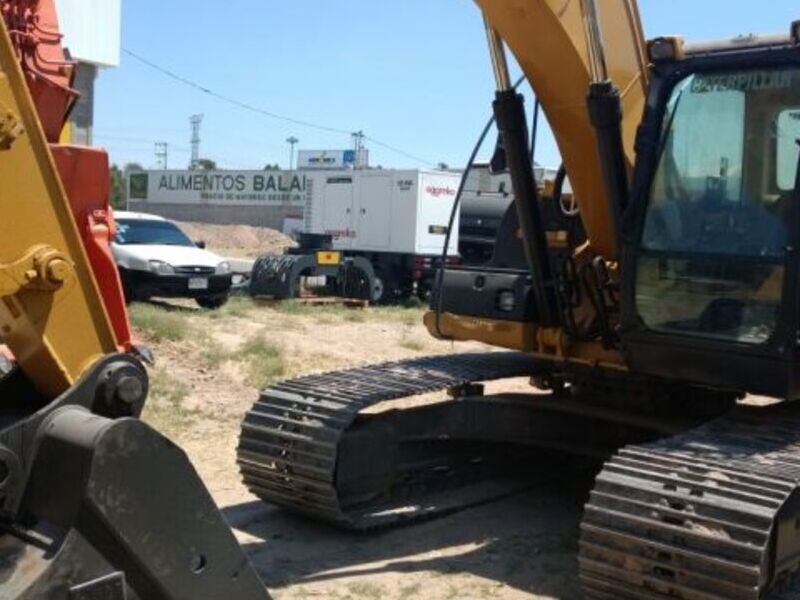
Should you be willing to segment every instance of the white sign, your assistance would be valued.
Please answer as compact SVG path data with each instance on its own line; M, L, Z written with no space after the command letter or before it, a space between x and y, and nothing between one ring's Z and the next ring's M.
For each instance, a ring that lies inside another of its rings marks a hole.
M356 153L352 150L301 150L298 154L298 168L305 169L340 169L354 167L356 162Z
M64 46L70 51L71 58L103 67L116 67L120 65L121 29L121 0L55 0L60 29L64 36Z
M307 197L308 183L307 176L301 172L287 171L144 171L130 173L128 177L128 197L132 201L161 204L259 205L305 206Z

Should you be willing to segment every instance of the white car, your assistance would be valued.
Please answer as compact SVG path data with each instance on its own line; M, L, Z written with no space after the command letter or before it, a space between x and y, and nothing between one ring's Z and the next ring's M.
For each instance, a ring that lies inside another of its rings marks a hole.
M191 240L176 224L161 217L144 213L116 212L117 235L112 245L112 250L122 281L127 301L143 301L153 297L192 297L202 308L213 309L221 307L228 299L232 283L231 264L221 257L204 249L201 245Z

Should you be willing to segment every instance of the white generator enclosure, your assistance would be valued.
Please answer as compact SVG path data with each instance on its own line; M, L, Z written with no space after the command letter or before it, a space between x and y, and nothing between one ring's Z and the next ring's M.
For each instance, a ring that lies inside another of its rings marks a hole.
M309 191L305 215L305 228L307 233L328 234L333 237L335 249L343 250L420 255L442 255L449 221L460 181L460 173L420 170L397 171L393 170L348 171L307 173ZM448 255L457 255L459 220L457 214L448 250Z

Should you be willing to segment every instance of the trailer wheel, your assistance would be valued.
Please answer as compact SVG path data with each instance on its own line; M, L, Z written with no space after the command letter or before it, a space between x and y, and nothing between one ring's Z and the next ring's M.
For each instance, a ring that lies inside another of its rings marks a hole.
M373 282L371 296L370 301L375 304L380 304L385 302L387 294L386 286L385 285L381 274L377 274Z
M373 289L370 278L364 271L358 268L348 268L344 278L343 285L341 285L342 295L346 298L358 299L372 301Z
M374 283L372 289L372 293L371 302L375 304L390 304L400 299L402 295L398 279L391 269L381 268L376 269Z

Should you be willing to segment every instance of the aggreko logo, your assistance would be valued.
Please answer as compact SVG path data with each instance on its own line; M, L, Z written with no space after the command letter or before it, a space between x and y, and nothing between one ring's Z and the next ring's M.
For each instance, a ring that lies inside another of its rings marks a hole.
M455 196L457 191L449 187L441 187L429 186L424 189L430 195L437 198L443 196Z
M357 232L348 228L340 230L329 229L325 231L326 234L331 235L334 240L347 239L353 239L357 237Z

